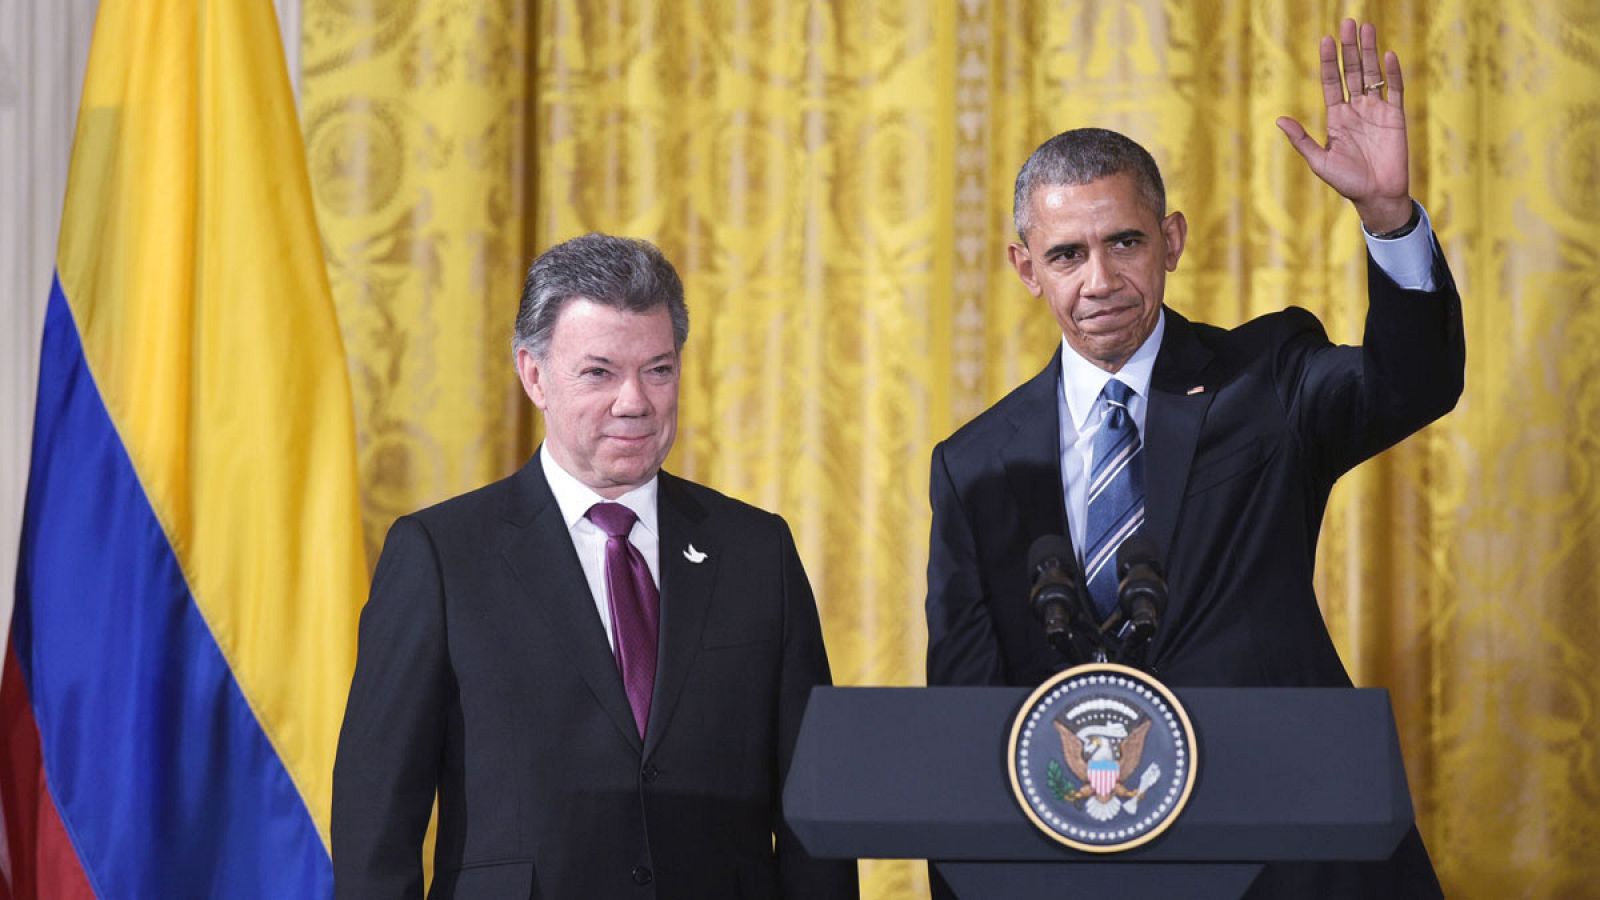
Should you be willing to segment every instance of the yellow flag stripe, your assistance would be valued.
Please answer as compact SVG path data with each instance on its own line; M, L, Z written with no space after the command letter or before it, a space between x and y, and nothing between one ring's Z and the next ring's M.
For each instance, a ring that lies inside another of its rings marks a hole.
M96 383L197 602L237 682L327 840L333 754L354 658L356 618L365 582L357 498L353 418L348 375L313 212L302 143L271 4L266 0L102 2L85 86L57 266Z

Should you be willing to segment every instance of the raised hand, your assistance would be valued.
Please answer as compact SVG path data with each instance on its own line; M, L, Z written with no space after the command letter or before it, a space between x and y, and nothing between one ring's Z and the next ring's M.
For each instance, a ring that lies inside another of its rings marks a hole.
M1403 108L1403 80L1397 54L1388 51L1380 68L1375 25L1366 22L1358 29L1354 20L1346 19L1340 24L1340 49L1330 35L1320 39L1320 77L1326 111L1327 147L1318 143L1297 120L1286 116L1276 122L1314 173L1355 205L1364 225L1374 234L1398 229L1411 219L1412 203L1409 191L1407 134ZM1344 61L1342 74L1339 63L1339 49Z

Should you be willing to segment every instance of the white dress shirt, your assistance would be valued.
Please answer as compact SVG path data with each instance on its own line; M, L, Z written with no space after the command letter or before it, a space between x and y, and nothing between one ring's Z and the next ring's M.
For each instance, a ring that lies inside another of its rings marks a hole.
M1116 374L1112 375L1079 355L1063 342L1061 381L1058 385L1058 418L1060 425L1060 469L1073 546L1082 562L1087 514L1087 490L1092 462L1094 436L1100 429L1110 407L1099 397L1106 383L1114 378L1134 391L1127 406L1142 439L1145 432L1149 387L1155 362L1165 330L1165 311L1161 310L1154 330Z
M605 561L606 534L585 515L595 503L613 502L625 505L636 514L637 518L628 540L641 553L659 590L659 535L657 509L658 476L654 476L646 483L629 491L613 501L608 501L561 467L542 445L539 455L545 476L570 534L608 641L615 648L606 584Z
M1058 385L1059 460L1072 543L1082 563L1087 513L1086 493L1092 459L1094 439L1109 409L1099 396L1107 381L1115 378L1134 391L1128 407L1143 441L1151 376L1165 330L1165 315L1163 309L1151 334L1114 376L1077 354L1063 338L1061 379ZM1429 217L1419 204L1420 222L1407 236L1388 240L1377 239L1362 230L1374 262L1403 289L1433 290L1433 234Z

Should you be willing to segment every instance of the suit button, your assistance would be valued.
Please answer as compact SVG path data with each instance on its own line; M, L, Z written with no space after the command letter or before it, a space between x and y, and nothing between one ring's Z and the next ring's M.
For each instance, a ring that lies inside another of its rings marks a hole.
M632 870L631 876L635 884L642 885L646 885L651 883L653 879L653 873L648 867L642 866L638 866Z
M654 782L660 776L660 770L652 763L648 763L643 768L641 773L642 777L645 782Z

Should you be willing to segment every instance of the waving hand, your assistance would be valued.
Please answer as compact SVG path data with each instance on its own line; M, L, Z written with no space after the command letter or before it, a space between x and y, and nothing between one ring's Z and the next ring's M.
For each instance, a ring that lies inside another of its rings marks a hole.
M1410 218L1413 209L1409 192L1407 132L1403 108L1404 85L1398 57L1392 50L1386 54L1380 69L1375 25L1369 23L1358 26L1348 18L1340 26L1339 48L1329 35L1320 41L1320 78L1326 111L1327 143L1323 147L1295 118L1279 117L1277 124L1314 173L1355 205L1364 225L1374 234L1401 228ZM1343 68L1338 63L1342 48Z

